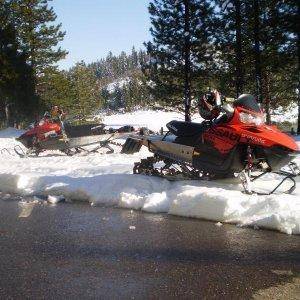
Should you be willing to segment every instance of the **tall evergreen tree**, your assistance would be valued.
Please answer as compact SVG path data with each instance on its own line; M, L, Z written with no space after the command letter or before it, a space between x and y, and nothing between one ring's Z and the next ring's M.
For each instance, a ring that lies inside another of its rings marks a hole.
M96 76L90 68L88 68L84 62L76 63L76 66L70 70L70 74L72 85L72 94L74 101L74 105L73 109L85 115L91 113L96 110L101 106L100 91L98 87Z
M45 109L49 110L52 106L57 105L61 107L66 111L70 113L74 112L76 107L74 86L69 73L64 71L46 71L43 77L43 82L40 83L41 97L44 104L45 102Z
M54 67L54 64L66 56L67 52L59 47L57 47L58 43L64 39L65 32L61 31L61 23L57 24L54 24L57 17L52 7L48 7L51 0L14 0L14 8L16 12L16 21L18 25L18 38L23 49L29 54L28 61L37 76L42 76L45 70Z
M237 95L244 91L256 94L259 100L264 106L267 117L267 122L270 123L270 109L279 105L285 105L290 102L293 98L291 91L295 92L295 87L294 83L298 82L293 74L300 74L297 72L290 72L294 69L296 53L295 55L296 44L295 39L296 26L293 28L292 24L296 24L295 19L295 8L296 2L292 1L278 0L253 0L249 1L241 0L221 0L217 2L219 6L216 10L219 16L215 38L217 43L220 61L216 73L223 91L226 94L231 94L234 88ZM236 78L232 82L232 77Z
M211 58L209 44L211 34L212 16L213 11L209 1L183 0L152 0L149 6L149 10L152 26L150 30L153 37L153 41L146 44L147 50L150 56L150 63L144 69L146 75L151 84L151 91L156 99L169 106L179 106L185 103L185 117L188 122L190 119L190 107L191 99L202 89L207 86L209 81L208 62Z
M295 62L295 55L291 55L287 50L287 31L282 24L281 20L286 12L286 7L279 8L281 0L262 0L264 1L253 0L252 5L249 5L249 28L253 33L254 39L253 43L254 47L254 54L253 54L255 66L256 88L258 97L260 101L264 106L267 119L267 123L271 123L271 113L270 108L279 104L281 98L285 98L285 102L289 96L288 87L293 79L293 73L283 78L282 74L287 74L287 68L290 69ZM281 88L284 92L280 91Z
M191 106L191 5L190 0L184 0L183 4L184 10L184 93L185 115L185 121L186 121L190 122L191 120L190 110Z
M285 62L289 62L289 76L293 79L290 85L290 90L294 96L294 100L298 105L298 120L297 129L298 135L300 132L300 25L300 5L299 1L293 0L278 0L277 2L276 9L280 15L277 25L285 32L285 43L283 44L285 51L288 55Z
M14 68L18 70L18 82L14 82L15 86L15 93L20 90L20 94L13 96L19 102L18 107L26 112L31 107L30 115L35 115L33 107L38 110L40 106L39 98L35 94L41 95L46 78L45 73L56 70L55 63L66 55L66 52L57 46L59 41L63 39L65 33L61 31L61 24L55 25L56 16L52 7L49 8L48 3L52 0L1 0L0 5L1 21L6 20L7 24L11 24L14 29L15 39L15 43L10 43L10 45L16 45L16 47L11 47L14 51L17 57L14 61ZM31 106L28 106L29 100L30 96ZM16 105L13 111L17 111ZM30 85L27 81L30 80Z
M33 84L32 70L26 62L26 53L20 50L20 46L17 39L17 34L15 26L10 18L11 8L9 1L1 1L0 2L0 107L5 116L7 126L10 126L31 114L30 110L35 111L31 101L35 98Z
M253 21L254 27L253 25L254 49L255 73L256 88L258 100L261 104L262 102L263 97L262 90L262 76L261 55L261 28L260 30L261 24L260 19L261 13L261 9L260 5L259 0L253 0L253 6L252 4L253 12Z
M223 63L218 63L217 67L220 71L215 75L219 77L221 82L225 79L225 84L221 84L222 92L233 96L235 91L235 96L237 97L244 92L246 79L245 76L245 50L246 36L245 29L246 25L245 20L245 5L243 0L218 0L216 2L217 6L215 11L218 18L218 22L215 22L214 38L216 45L216 50L220 53L219 57ZM233 77L235 81L231 81Z

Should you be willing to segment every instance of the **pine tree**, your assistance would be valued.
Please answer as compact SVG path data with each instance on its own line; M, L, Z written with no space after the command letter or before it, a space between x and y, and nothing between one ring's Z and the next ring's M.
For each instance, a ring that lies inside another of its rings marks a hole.
M300 135L300 26L299 28L300 20L300 5L299 1L291 0L277 0L276 10L280 13L280 18L277 25L285 32L285 43L283 43L284 48L286 53L288 54L285 63L289 62L288 63L289 69L289 76L293 79L289 86L289 91L292 93L293 101L297 103L298 107L298 118L297 131Z
M23 99L18 105L26 110L31 107L30 115L36 115L35 110L42 109L43 103L39 102L40 98L36 95L42 96L42 92L44 88L46 78L45 74L56 69L55 64L66 55L66 52L59 47L57 48L58 43L63 39L65 33L61 31L61 24L55 25L56 16L52 7L49 8L48 3L52 0L1 0L1 6L5 4L7 8L4 14L6 21L11 24L15 29L15 34L17 46L17 53L19 57L23 59L23 64L17 59L15 64L19 72L24 72L17 77L23 79L23 81L19 80L15 86L16 92L22 87L23 92L19 96L18 100ZM25 94L32 94L32 87L34 95L30 95L31 106L28 106L29 98L25 99ZM24 84L30 79L30 84ZM16 106L13 111L16 111ZM0 11L3 12L2 8Z
M139 67L139 64L138 53L135 49L135 47L132 48L131 56L132 66L132 70L133 70Z
M70 74L72 87L72 91L71 91L74 101L74 110L83 114L84 115L91 113L96 110L100 108L101 104L100 92L98 86L96 77L92 70L86 66L85 62L80 62L74 67L70 70Z
M65 111L72 114L75 110L76 105L75 100L75 92L73 88L71 77L67 72L63 71L46 71L43 78L44 81L40 83L40 87L42 100L45 105L45 110L50 110L52 106L57 105L61 107Z
M17 40L17 32L15 26L10 18L11 8L9 1L1 1L0 4L0 107L6 118L6 125L10 126L31 115L34 111L33 102L35 98L33 86L33 81L32 70L26 62L26 53L20 50L20 46Z
M48 5L51 0L15 0L15 4L14 8L16 12L18 28L18 37L21 45L24 51L29 54L28 61L37 76L41 76L46 69L53 68L55 64L66 56L67 52L63 50L59 47L57 48L58 43L64 39L65 32L61 31L61 24L54 24L57 17L52 7Z
M285 98L285 103L288 96L289 92L285 91L293 80L293 74L289 75L283 78L282 74L287 74L287 70L296 62L287 49L287 31L284 27L281 21L284 15L285 8L280 7L281 0L268 0L262 1L254 0L248 9L250 19L249 22L249 30L253 32L254 40L254 54L256 85L257 94L260 102L264 104L267 119L267 123L271 123L271 119L270 108L276 106L281 102L279 98Z
M190 111L191 99L195 97L200 90L207 86L209 80L208 63L210 59L209 46L209 42L211 34L212 9L210 6L210 1L182 0L173 1L171 0L153 0L149 6L149 10L152 26L150 30L153 37L153 41L146 44L147 50L150 56L150 63L144 67L144 71L152 87L151 91L156 99L169 106L181 106L185 103L185 120L190 121Z
M285 105L290 102L294 97L291 92L295 90L294 82L298 82L294 78L293 73L298 74L297 72L291 72L295 63L295 31L292 30L292 23L295 23L295 7L292 8L291 1L277 0L253 0L249 1L241 0L220 0L218 9L219 21L216 25L215 36L220 59L215 75L219 78L222 91L230 94L235 88L237 97L242 91L253 93L257 95L258 99L264 106L267 117L267 122L271 123L270 109L279 105ZM232 81L232 77L235 77L235 81Z
M245 37L245 8L244 1L240 0L217 0L217 22L215 22L214 38L216 45L216 49L219 54L219 61L216 67L217 67L218 71L216 75L220 81L220 87L223 93L233 96L233 91L235 91L235 96L237 97L244 92L245 84L245 44L246 40ZM233 77L235 81L231 81ZM224 84L221 83L225 80Z
M261 28L260 30L261 25L260 18L261 10L260 5L258 0L253 0L253 22L254 26L253 26L254 48L254 52L255 70L255 74L256 88L258 100L261 104L263 99L262 90L262 73L261 52Z

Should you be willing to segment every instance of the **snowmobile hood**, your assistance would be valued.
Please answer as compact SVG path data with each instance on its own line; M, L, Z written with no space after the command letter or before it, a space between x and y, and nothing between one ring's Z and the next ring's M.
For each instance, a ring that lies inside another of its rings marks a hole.
M242 139L245 139L256 144L259 144L266 147L279 146L284 147L296 153L300 150L296 142L293 138L286 134L282 132L275 126L261 125L263 126L242 126L242 131L241 135Z
M27 135L26 132L24 133L18 137L15 138L15 140L19 142L25 146L27 149L29 146L29 140L30 136Z
M15 140L22 142L22 140L26 137L30 135L30 134L27 133L29 132L26 132L20 135L20 136L15 138Z

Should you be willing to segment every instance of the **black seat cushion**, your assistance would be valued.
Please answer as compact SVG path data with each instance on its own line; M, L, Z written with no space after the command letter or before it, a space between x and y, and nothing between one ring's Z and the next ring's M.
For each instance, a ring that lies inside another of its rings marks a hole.
M96 124L98 123L93 124L73 125L69 123L64 123L64 129L68 137L79 137L95 135L103 134L104 132L103 127L104 129L104 125L102 124Z
M194 136L199 134L200 135L204 132L207 127L203 124L196 123L190 122L178 121L174 120L166 124L169 131L173 134L179 137L183 137Z

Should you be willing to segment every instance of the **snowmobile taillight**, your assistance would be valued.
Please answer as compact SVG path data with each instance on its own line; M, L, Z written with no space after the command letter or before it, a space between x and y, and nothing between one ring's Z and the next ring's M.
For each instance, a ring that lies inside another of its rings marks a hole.
M248 113L244 112L240 112L239 116L242 123L249 124L253 124L258 125L256 126L263 125L265 123L263 115L255 115Z

